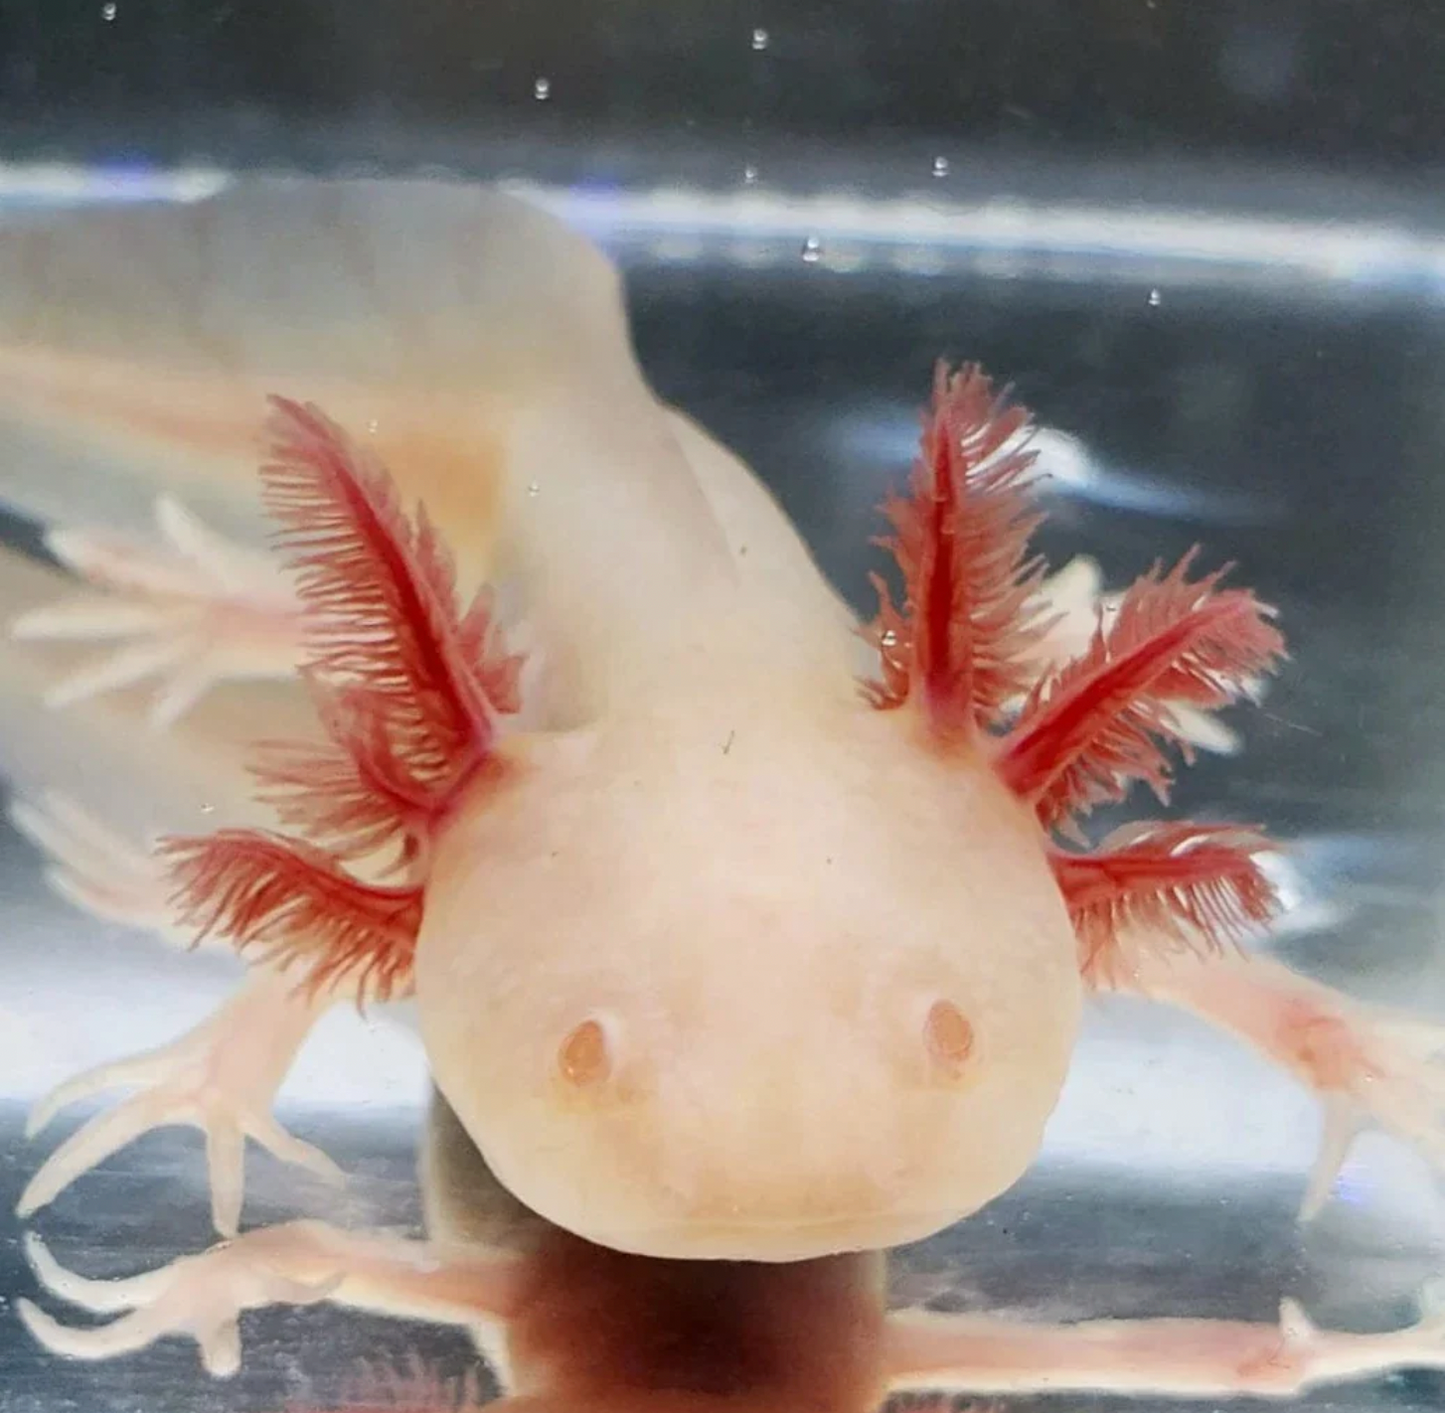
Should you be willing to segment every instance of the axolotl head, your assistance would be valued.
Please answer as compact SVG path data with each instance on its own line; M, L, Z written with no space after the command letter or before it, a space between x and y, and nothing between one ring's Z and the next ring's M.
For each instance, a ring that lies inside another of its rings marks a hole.
M896 715L853 711L824 730L700 728L671 736L657 723L554 741L521 757L438 841L417 953L416 992L422 1033L437 1082L503 1183L543 1217L599 1244L657 1257L789 1260L921 1239L973 1211L1015 1182L1034 1156L1067 1072L1081 1005L1074 938L1031 817L976 757L943 759L920 746Z

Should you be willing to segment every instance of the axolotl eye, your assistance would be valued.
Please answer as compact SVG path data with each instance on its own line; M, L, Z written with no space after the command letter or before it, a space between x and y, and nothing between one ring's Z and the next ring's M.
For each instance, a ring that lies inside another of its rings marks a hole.
M613 1048L604 1022L596 1018L587 1018L572 1028L560 1042L556 1056L558 1074L567 1085L579 1091L594 1091L608 1081L614 1070Z
M933 1002L927 1011L923 1026L925 1046L936 1073L947 1079L957 1079L963 1076L974 1050L975 1037L972 1025L957 1005L945 998Z

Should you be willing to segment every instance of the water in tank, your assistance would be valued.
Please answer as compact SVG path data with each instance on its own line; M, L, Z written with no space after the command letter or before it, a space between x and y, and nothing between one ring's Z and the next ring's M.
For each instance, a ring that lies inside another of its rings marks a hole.
M453 1408L507 1398L542 1409L861 1413L894 1398L1017 1408L1438 1407L1445 1389L1445 954L1443 950L1445 274L1443 18L1432 5L1154 0L758 0L754 3L413 0L16 0L0 9L0 751L7 819L0 834L0 1410Z

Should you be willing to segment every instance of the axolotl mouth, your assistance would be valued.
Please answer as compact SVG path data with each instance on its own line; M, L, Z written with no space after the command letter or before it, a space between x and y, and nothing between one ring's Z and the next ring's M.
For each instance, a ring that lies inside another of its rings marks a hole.
M614 1249L641 1256L704 1260L740 1260L774 1263L806 1261L848 1252L885 1250L929 1237L953 1222L953 1214L944 1212L904 1213L880 1211L873 1213L805 1220L739 1218L731 1221L724 1217L666 1227L593 1233L593 1239Z

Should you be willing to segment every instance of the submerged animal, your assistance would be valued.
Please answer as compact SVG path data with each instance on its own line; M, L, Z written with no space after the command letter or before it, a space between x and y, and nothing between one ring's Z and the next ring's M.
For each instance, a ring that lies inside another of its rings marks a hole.
M507 195L421 184L254 182L190 207L78 213L17 228L0 240L4 428L27 448L5 471L10 501L53 525L51 546L94 590L56 607L54 576L12 562L5 581L20 640L6 648L7 764L29 795L19 821L55 855L58 882L107 916L231 942L254 962L246 987L214 1020L165 1050L72 1080L36 1113L124 1082L142 1091L67 1139L21 1198L27 1216L124 1142L161 1123L190 1120L206 1130L217 1228L237 1229L245 1136L323 1170L329 1163L272 1119L269 1100L315 1017L335 1002L411 999L436 1084L503 1184L556 1228L638 1256L789 1262L917 1240L971 1213L1016 1181L1033 1158L1066 1076L1086 991L1127 987L1191 1009L1240 1034L1320 1091L1332 1120L1305 1206L1323 1202L1348 1135L1371 1118L1440 1157L1438 1035L1396 1024L1234 945L1272 915L1264 836L1234 825L1149 821L1087 846L1082 821L1141 781L1164 798L1188 720L1237 702L1284 651L1269 610L1187 559L1142 577L1062 656L1044 567L1031 552L1029 420L975 367L939 371L911 484L886 507L902 591L861 634L775 503L737 459L653 395L635 362L615 269L558 221ZM124 741L149 711L163 724L138 763L167 838L156 854L129 851L111 830L120 798L85 801L108 825L46 791L126 776L72 763ZM68 481L104 466L117 529L72 524ZM175 554L142 548L118 508L142 482ZM99 668L56 652L58 638L126 640ZM257 409L274 394L266 452L254 448ZM236 676L274 679L238 708ZM254 539L259 509L279 523L279 544ZM163 687L149 708L133 685L156 675Z

